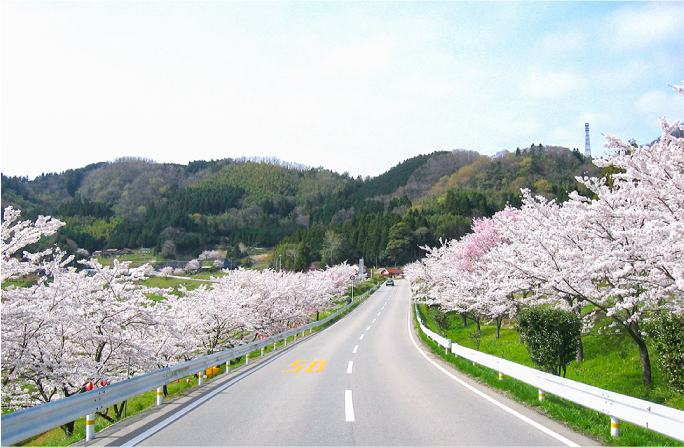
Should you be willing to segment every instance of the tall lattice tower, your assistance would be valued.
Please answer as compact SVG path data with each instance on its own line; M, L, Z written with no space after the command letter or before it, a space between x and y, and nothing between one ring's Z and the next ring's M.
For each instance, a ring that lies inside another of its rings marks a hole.
M591 150L589 132L589 123L585 123L585 157L591 157Z

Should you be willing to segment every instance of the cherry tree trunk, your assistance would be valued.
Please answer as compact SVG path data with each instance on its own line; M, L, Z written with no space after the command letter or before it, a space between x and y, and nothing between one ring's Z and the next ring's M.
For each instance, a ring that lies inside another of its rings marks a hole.
M75 423L75 421L73 421L66 424L61 425L60 427L64 432L66 436L70 436L73 435Z
M584 359L584 355L583 342L581 336L578 340L577 346L576 361L581 363Z
M647 346L644 340L640 339L635 341L639 347L639 351L642 367L643 383L645 387L650 387L652 383L652 375L650 358Z

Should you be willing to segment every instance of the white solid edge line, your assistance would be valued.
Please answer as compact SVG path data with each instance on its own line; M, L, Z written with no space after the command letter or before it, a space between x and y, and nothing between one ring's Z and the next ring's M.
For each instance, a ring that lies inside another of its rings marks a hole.
M353 365L353 361L349 361L347 369L347 374L352 374Z
M346 422L355 422L355 418L354 414L352 396L352 391L350 390L345 390L345 408Z
M466 388L507 412L566 445L570 447L580 447L579 445L548 428L525 416L468 384L445 369L440 365L428 357L426 353L421 349L414 339L411 329L411 302L409 293L408 333L413 344L423 357L441 371L454 380Z

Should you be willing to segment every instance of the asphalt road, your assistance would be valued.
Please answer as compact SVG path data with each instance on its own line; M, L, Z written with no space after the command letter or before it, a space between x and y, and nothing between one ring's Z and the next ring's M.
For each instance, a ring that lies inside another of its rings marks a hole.
M437 367L410 329L410 307L407 281L399 280L394 287L384 286L356 310L334 325L305 341L264 361L243 377L237 376L203 392L204 396L178 404L174 411L151 416L128 435L114 436L98 435L105 444L150 445L425 445L589 445L595 443L495 393L473 384L447 367Z

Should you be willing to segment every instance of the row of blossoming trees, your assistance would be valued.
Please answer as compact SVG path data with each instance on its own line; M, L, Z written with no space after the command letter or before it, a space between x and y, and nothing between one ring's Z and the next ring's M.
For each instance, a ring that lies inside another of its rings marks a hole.
M425 260L407 266L405 270L416 295L432 305L439 305L443 311L455 311L476 320L495 320L499 329L502 318L513 316L524 305L547 303L573 310L584 319L586 329L601 315L610 319L613 327L630 336L639 349L644 385L651 384L651 363L642 322L658 311L682 313L684 308L684 138L678 138L679 121L671 125L662 119L663 136L651 146L635 147L609 135L605 146L617 151L605 160L594 160L599 167L610 168L612 174L604 178L577 178L595 194L592 200L574 193L562 205L523 191L523 206L519 209L509 207L490 218L475 221L470 235L434 248L427 248ZM684 93L684 87L675 87L679 92Z
M86 383L112 382L222 350L306 323L319 312L330 309L334 303L334 297L344 292L346 279L353 273L353 268L345 264L322 271L306 273L278 273L272 270L260 271L237 270L229 272L215 283L177 292L145 287L141 282L153 271L149 265L131 269L128 263L114 261L113 266L104 266L93 260L85 262L86 270L67 267L71 259L56 248L39 253L20 253L21 249L47 235L54 234L64 223L42 216L35 222L19 221L20 212L7 207L2 224L2 282L31 274L38 276L37 284L27 287L11 286L3 289L2 297L2 407L22 408L84 392ZM162 296L161 301L150 300L149 295Z

